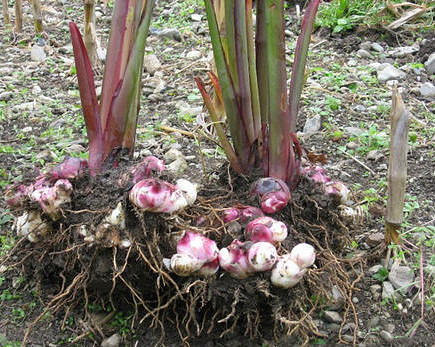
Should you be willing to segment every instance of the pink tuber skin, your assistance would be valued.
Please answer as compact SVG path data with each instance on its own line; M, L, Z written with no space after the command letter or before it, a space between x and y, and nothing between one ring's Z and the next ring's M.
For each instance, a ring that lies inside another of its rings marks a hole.
M34 190L31 194L30 198L35 201L39 203L44 212L49 215L52 220L57 220L60 216L60 207L62 204L71 201L70 196L73 189L71 183L66 179L60 179L51 187L42 187Z
M149 178L152 176L152 172L156 172L159 173L165 170L165 165L163 161L154 156L146 156L142 162L135 166L132 170L133 177L132 182L135 184L141 180Z
M219 264L225 271L229 272L231 276L237 278L241 279L245 279L253 270L249 264L248 261L246 244L238 240L234 240L228 247L222 248L219 252Z
M247 226L245 230L245 238L254 242L258 242L262 241L267 242L274 244L281 242L287 238L288 232L286 225L284 223L267 216L263 216L256 219L250 222Z
M131 202L136 206L146 211L159 213L162 212L171 213L179 210L193 203L196 199L196 186L186 180L179 180L176 186L170 183L159 179L149 178L136 183L131 190L129 196Z
M258 195L260 199L261 208L265 213L269 214L273 214L278 212L282 210L288 203L291 198L291 194L288 185L282 180L277 178L269 177L258 179L254 184L251 189L251 195L255 196Z
M73 179L77 177L82 174L87 167L87 160L80 158L68 157L61 163L53 167L48 174L49 178L54 180L61 179Z
M219 265L218 257L219 251L215 242L212 240L198 233L186 230L183 236L177 244L177 254L173 255L171 259L171 269L177 274L181 276L188 276L197 273L201 276L207 277L213 275L218 271Z
M237 205L237 206L227 209L223 211L223 222L228 223L237 220L240 224L245 224L258 217L264 216L263 212L260 208L252 206L244 205Z

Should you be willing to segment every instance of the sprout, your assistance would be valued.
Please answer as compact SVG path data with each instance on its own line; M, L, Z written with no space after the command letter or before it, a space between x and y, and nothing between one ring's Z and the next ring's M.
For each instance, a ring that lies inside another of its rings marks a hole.
M112 210L112 212L105 219L106 222L111 224L112 225L117 226L121 229L125 229L125 211L121 202L119 202L116 208Z
M29 212L24 212L24 214L17 218L15 222L14 227L18 235L25 236L31 242L36 242L47 234L51 231L51 226L42 220L40 214L34 210Z
M260 208L252 206L244 205L239 205L234 207L227 209L223 211L223 220L226 224L235 220L236 220L240 223L244 224L249 222L254 219L265 215Z
M196 200L197 194L197 186L186 180L182 179L177 181L177 185L173 185L168 182L157 179L152 178L139 181L134 185L130 192L130 201L136 206L146 211L155 212L161 212L172 213L192 204Z
M314 264L315 258L316 257L314 247L306 243L301 243L297 245L291 250L290 256L293 261L298 264L299 267L304 268L310 267L310 266Z
M275 247L271 243L267 242L257 242L253 243L248 252L248 263L255 272L261 272L269 270L273 267L278 258L277 251Z
M287 227L283 222L277 221L270 217L264 216L256 219L250 222L247 226L245 233L245 237L250 240L254 242L264 241L269 242L275 244L285 240L288 234Z
M54 179L73 179L82 174L87 166L87 160L80 158L75 158L71 157L66 159L61 163L52 168L50 172L49 171L49 176Z
M325 193L331 196L339 198L340 202L344 205L348 200L349 194L349 190L345 184L341 182L337 181L331 181L325 184L324 183L324 187Z
M222 248L219 252L219 264L225 271L229 272L231 276L236 278L243 279L247 277L253 270L248 263L247 254L246 248L244 243L237 240L234 240L228 247Z
M154 156L148 156L143 159L144 160L132 169L133 178L132 181L134 184L144 179L150 178L153 172L157 172L159 173L165 170L165 165L163 161L158 159Z
M33 200L39 203L41 207L47 215L49 215L52 220L57 220L60 216L60 206L64 203L70 202L71 200L70 196L72 192L72 186L70 182L66 179L60 179L56 181L53 187L42 187L34 190L30 197Z
M261 209L266 213L272 214L278 212L284 208L288 203L291 198L291 195L288 187L286 183L280 179L271 177L263 178L256 181L253 185L251 189L251 195L258 195L260 199Z
M271 272L271 280L272 284L278 287L285 288L289 288L293 287L298 283L299 283L306 271L306 269L301 269L298 264L293 261L289 253L285 255L279 257L274 267Z

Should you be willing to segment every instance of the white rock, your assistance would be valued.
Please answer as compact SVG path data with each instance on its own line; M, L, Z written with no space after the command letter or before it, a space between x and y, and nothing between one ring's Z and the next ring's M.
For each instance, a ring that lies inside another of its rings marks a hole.
M101 344L101 347L119 347L122 339L121 335L120 335L117 333L108 338L104 339Z
M321 116L317 114L311 118L308 118L304 126L303 133L308 134L313 134L320 130L321 124Z
M415 278L415 274L411 268L407 266L394 265L390 271L388 278L391 283L395 289L400 289L403 293L407 293L410 289Z
M37 95L41 94L42 93L42 89L37 85L36 85L34 86L33 86L32 90L32 94Z
M421 96L431 98L435 97L435 87L432 83L428 82L424 83L423 83L420 88L420 92Z
M192 14L191 17L192 21L199 22L202 20L202 15L198 14L194 13L196 14Z
M383 282L382 299L387 299L391 300L393 296L395 300L399 300L400 298L400 294L397 292L395 290L392 284L388 281L385 281Z
M384 49L379 43L375 42L371 44L371 49L379 53L385 52L384 51Z
M324 313L324 317L327 322L333 323L337 323L337 324L341 323L343 319L339 313L335 311L325 311Z
M357 55L362 58L366 58L369 59L373 58L373 55L368 51L364 49L360 49L357 51Z
M400 80L405 78L407 74L391 65L388 65L388 66L381 70L377 70L377 77L379 82L386 82L390 80Z
M31 49L31 60L39 62L44 60L46 58L46 54L43 47L37 45L33 45Z
M196 60L200 59L202 57L202 53L201 52L197 50L193 50L186 54L186 59L193 61Z
M156 71L160 69L162 65L157 56L153 54L149 54L151 55L145 55L144 58L144 62L143 62L145 70L152 75L154 75Z
M398 47L388 52L389 55L396 58L400 58L405 56L409 54L412 54L418 51L419 50L419 46L417 45L413 45L415 46L410 46Z
M435 52L431 54L428 59L425 63L424 65L426 69L429 74L434 74L435 72Z

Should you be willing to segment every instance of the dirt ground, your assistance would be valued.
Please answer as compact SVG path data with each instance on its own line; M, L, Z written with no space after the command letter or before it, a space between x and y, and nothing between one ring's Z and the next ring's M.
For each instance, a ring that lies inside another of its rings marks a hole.
M362 220L343 229L328 213L321 217L328 227L326 234L312 230L322 247L327 242L349 270L349 276L321 271L335 266L332 259L323 253L309 280L293 291L286 293L272 289L271 295L265 293L262 275L245 283L242 309L249 309L249 300L258 297L252 292L264 290L256 305L268 308L261 312L260 323L249 329L249 311L238 325L229 319L214 329L208 330L212 317L200 310L197 317L206 317L202 323L188 325L192 331L178 330L177 315L166 314L162 319L165 335L162 343L162 327L151 318L137 324L148 313L142 308L137 313L127 291L120 291L114 303L108 302L107 296L111 283L106 276L111 268L112 250L106 249L109 266L104 259L93 271L100 272L99 279L90 284L90 298L77 294L77 300L68 301L53 314L43 311L62 289L62 268L69 266L70 256L50 254L52 263L37 257L10 272L0 267L0 346L19 346L27 329L38 316L42 318L30 331L28 346L99 346L104 338L119 333L122 339L121 346L148 346L162 344L169 346L295 346L306 342L300 335L286 336L291 330L283 324L277 328L272 323L278 313L271 308L290 306L296 312L297 298L305 298L317 303L299 309L298 313L308 311L313 328L318 333L309 335L309 344L376 346L435 346L434 228L435 209L433 202L435 193L434 148L435 126L435 101L419 95L418 86L427 81L434 83L434 77L423 73L422 64L433 50L434 32L400 30L396 35L380 27L353 31L343 36L332 35L328 30L320 29L314 33L309 63L310 75L303 93L298 126L299 138L305 151L326 154L328 174L350 186L355 205L361 206ZM0 163L1 195L9 183L33 176L48 164L61 161L65 155L82 156L86 153L84 122L81 115L76 77L72 72L73 58L68 29L69 20L82 24L81 2L47 1L44 6L46 16L45 35L39 38L34 36L28 3L24 4L25 23L23 33L13 33L0 23L0 96ZM183 222L192 221L206 210L202 208L216 197L220 208L244 199L252 178L228 177L227 162L213 140L213 131L206 125L209 121L193 79L197 74L205 78L210 65L210 45L204 11L200 7L183 12L182 4L159 0L146 50L150 54L155 54L161 63L160 73L152 76L145 71L143 96L139 118L135 159L151 154L163 158L170 148L182 152L187 167L179 173L170 173L169 178L183 177L200 184L199 204L180 217ZM386 197L386 178L388 159L389 110L391 103L391 87L376 80L376 71L368 65L375 62L386 62L408 67L405 78L399 83L405 103L412 114L411 122L404 241L399 257L416 272L416 279L405 297L396 301L382 299L372 286L384 284L369 269L385 260L386 249L382 238ZM294 192L294 204L279 217L295 229L289 243L310 240L309 228L300 221L305 220L315 224L317 209L309 210L306 197L312 193L308 184L302 183ZM337 306L328 301L320 303L311 284L335 275L348 281L348 302ZM14 234L9 208L0 200L1 258L17 264L33 246L22 241L20 251L7 258L8 250L13 247ZM97 186L108 188L93 192L94 209L112 207L123 192L113 185L121 172L113 172L99 178ZM412 53L397 58L381 53L364 59L357 52L363 42L377 42L387 51L421 42L427 42ZM226 285L221 285L219 279L206 285L217 297L215 305L228 305L219 312L231 312L232 301L224 298L227 293L234 294L240 283L225 277ZM111 10L98 7L97 27L102 47L106 46ZM153 237L152 231L163 225L169 230L176 228L178 221L155 217L148 222L146 237ZM307 119L317 114L322 117L320 130L311 135L302 132ZM298 31L295 8L289 8L288 41L293 44ZM40 44L45 50L46 58L38 62L31 59L32 46ZM90 208L92 199L81 190L76 210ZM142 283L144 292L154 278L145 274L131 279L132 283ZM325 316L326 311L340 312L342 321L329 321ZM161 35L162 29L177 28L179 36ZM172 248L163 249L163 238L155 242L168 257ZM102 68L96 67L97 86L101 84ZM199 21L191 19L192 12L204 16ZM159 301L166 289L148 301ZM198 51L198 58L189 59L191 51ZM394 338L385 337L385 330Z

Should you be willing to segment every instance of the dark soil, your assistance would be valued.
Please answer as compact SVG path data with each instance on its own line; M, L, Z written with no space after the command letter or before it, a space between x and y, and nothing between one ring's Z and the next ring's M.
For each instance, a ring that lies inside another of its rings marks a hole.
M28 331L28 346L56 346L61 345L98 346L104 338L117 332L122 335L122 346L149 346L163 344L167 346L289 346L322 343L333 345L352 343L356 345L432 346L435 342L433 306L426 305L424 322L411 334L412 328L421 317L420 288L416 284L408 295L412 302L406 313L393 303L374 299L369 287L380 282L367 272L369 266L381 263L386 249L382 242L372 243L371 235L383 231L384 201L376 201L363 221L351 223L338 216L336 202L327 199L308 181L302 180L295 191L290 206L275 217L291 227L290 237L281 246L287 250L299 242L311 242L318 252L315 268L309 271L303 282L291 290L284 291L271 286L266 273L250 277L244 281L236 280L221 271L213 279L181 278L167 272L161 261L175 253L175 238L183 229L192 228L199 217L205 217L209 224L201 225L201 230L223 247L236 235L215 220L219 210L238 202L256 204L247 194L254 177L240 177L228 170L226 160L216 154L215 143L203 134L209 131L177 117L179 100L201 106L201 100L188 98L196 92L192 77L206 72L209 67L207 61L198 61L186 70L185 52L198 48L205 55L209 48L207 37L185 28L181 42L150 36L147 48L158 56L163 65L166 90L143 100L138 129L137 153L142 156L149 152L160 157L176 142L185 157L195 156L181 176L201 184L197 203L176 216L158 215L134 210L128 203L128 183L120 187L116 182L136 161L120 161L118 169L108 170L96 177L85 175L74 182L74 199L64 210L65 216L54 225L57 234L35 245L21 239L7 255L2 253L2 264L15 267L0 274L0 345L22 340ZM55 9L58 25L46 25L46 43L51 49L48 61L36 64L30 61L29 49L35 40L30 23L26 23L23 33L13 35L10 31L0 47L7 49L7 55L0 56L2 67L13 67L14 73L0 83L0 87L13 90L14 97L5 103L0 121L1 144L13 148L10 154L4 148L0 154L0 173L4 179L21 180L37 176L36 169L61 159L58 154L66 155L70 144L87 145L83 133L83 121L79 120L78 97L67 92L76 88L76 79L62 68L62 57L73 58L65 49L70 40L64 24L71 19L81 21L81 3L77 1L68 6L50 0L46 6ZM349 185L360 184L351 197L357 203L364 201L365 191L386 175L378 166L388 161L385 155L377 161L362 159L374 174L338 150L347 138L333 139L324 130L314 135L301 137L302 146L309 151L327 154L329 173ZM426 225L434 220L435 210L430 202L435 194L433 170L433 139L426 139L410 150L408 193L418 198L420 205L407 220L412 225ZM382 37L388 46L404 45L413 33L395 36L375 30L367 31L357 30L344 37L319 36L318 41L326 40L321 50L332 52L336 63L345 62L364 40L377 41ZM127 231L109 230L93 244L85 243L77 230L82 225L89 225L95 234L104 217L121 200L128 208ZM336 112L330 123L334 128L373 122L371 114L356 112L351 106L356 96L348 93L342 96L344 107ZM330 299L332 286L340 288L345 299L337 309L344 319L337 329L323 321L324 312L335 303ZM418 118L421 107L435 111L434 104L414 97L410 90L414 81L409 78L405 92L409 98L407 103L423 126L434 127L433 120ZM319 97L319 92L307 89L297 129L301 128L311 113L309 100ZM195 139L177 133L165 134L155 124L164 124L194 133ZM57 134L41 135L48 127L72 129L66 144ZM395 324L394 341L387 343L377 334L389 323ZM12 222L2 222L0 235L5 250L7 238L13 236ZM50 101L45 101L22 91L33 86L35 80ZM417 54L419 61L427 59L434 33L425 35L428 42ZM25 111L14 111L13 106L35 100L41 103L37 108ZM332 61L314 53L312 65L327 68ZM102 11L97 27L106 29L110 10ZM388 118L381 115L375 120L380 129L388 128ZM26 147L32 137L32 150L40 159L18 149ZM163 0L156 10L156 16L172 6ZM9 214L5 203L0 201L0 219ZM129 248L118 247L119 241L126 238L132 241ZM423 248L424 259L430 259L434 248ZM420 261L406 253L406 258L410 263ZM107 31L100 30L103 44L107 39ZM163 177L173 182L177 175L169 174ZM429 289L433 279L429 276L424 281ZM54 117L47 119L45 114L47 107ZM371 318L379 317L377 324L371 326ZM23 135L22 130L30 126L31 130ZM170 54L163 52L168 47L173 49ZM0 30L6 32L2 22Z

